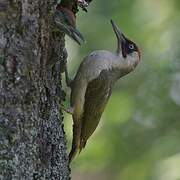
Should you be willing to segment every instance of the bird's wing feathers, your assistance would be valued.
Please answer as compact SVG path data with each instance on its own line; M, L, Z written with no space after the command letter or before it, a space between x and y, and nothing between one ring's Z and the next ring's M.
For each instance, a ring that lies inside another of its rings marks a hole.
M98 125L99 121L107 103L110 96L113 83L114 82L110 72L106 70L103 70L99 76L99 77L93 80L88 84L85 95L84 110L84 112L81 120L82 124L81 134L80 145L80 150L85 147L86 142L87 140L92 134L95 130Z

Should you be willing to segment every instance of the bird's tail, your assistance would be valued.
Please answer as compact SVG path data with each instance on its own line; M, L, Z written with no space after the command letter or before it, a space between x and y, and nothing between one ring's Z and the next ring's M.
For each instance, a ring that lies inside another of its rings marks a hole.
M85 141L82 139L81 138L79 149L79 153L85 148L86 144L87 141Z
M69 163L72 161L78 152L80 144L81 127L78 127L80 126L74 124L73 127L73 137L71 150L69 154Z

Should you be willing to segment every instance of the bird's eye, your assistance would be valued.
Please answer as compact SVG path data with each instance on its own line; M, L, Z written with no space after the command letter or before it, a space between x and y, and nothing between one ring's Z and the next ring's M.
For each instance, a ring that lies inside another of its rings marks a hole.
M132 44L130 44L129 46L129 50L130 48L131 50L134 49L134 45Z

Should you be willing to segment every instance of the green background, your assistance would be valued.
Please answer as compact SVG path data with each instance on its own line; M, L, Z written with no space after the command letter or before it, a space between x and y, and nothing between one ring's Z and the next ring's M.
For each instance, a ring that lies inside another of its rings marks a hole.
M77 17L77 29L83 34L86 39L86 43L80 47L74 42L67 37L67 49L69 54L68 61L68 68L70 72L70 76L74 77L76 71L80 63L86 55L94 50L101 49L105 49L115 51L116 47L116 38L110 24L111 17L122 30L126 36L136 42L141 50L141 61L135 71L118 81L113 91L112 95L103 115L99 126L88 142L85 149L75 159L72 164L72 180L91 180L89 179L101 180L180 180L180 0L95 0L90 4L88 13L80 11ZM69 150L72 136L72 119L70 115L65 115L65 130L68 138ZM69 102L67 99L66 105L67 107ZM65 84L63 89L67 90Z

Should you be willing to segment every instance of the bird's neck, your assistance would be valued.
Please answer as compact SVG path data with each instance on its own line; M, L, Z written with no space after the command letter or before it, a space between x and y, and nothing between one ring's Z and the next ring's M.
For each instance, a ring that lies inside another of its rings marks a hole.
M137 65L139 63L138 60L137 56L139 55L135 54L129 55L125 58L123 57L121 52L117 53L116 54L116 55L112 62L112 69L116 69L125 73L126 72L128 73L134 70L134 69Z

